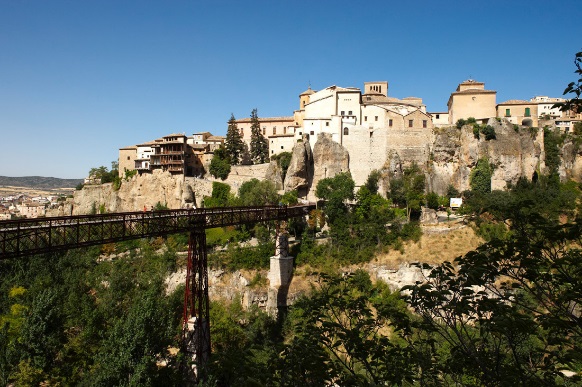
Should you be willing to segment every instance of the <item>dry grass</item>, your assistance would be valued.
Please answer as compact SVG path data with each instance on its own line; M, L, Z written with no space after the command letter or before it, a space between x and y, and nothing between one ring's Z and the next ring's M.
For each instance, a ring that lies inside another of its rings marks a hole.
M472 228L468 227L464 227L445 234L431 235L423 235L418 243L410 242L404 243L403 252L396 250L392 250L387 253L377 255L373 263L396 268L403 262L419 262L433 264L437 264L446 261L452 261L457 257L475 249L484 242L481 238L476 235Z

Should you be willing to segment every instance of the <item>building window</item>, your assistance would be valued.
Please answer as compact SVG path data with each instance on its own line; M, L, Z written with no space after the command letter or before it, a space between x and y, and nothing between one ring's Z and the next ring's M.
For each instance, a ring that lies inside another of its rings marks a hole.
M393 125L393 120L391 119L389 119L389 127L392 127Z
M440 115L438 114L436 114L436 119L439 119L440 117Z
M525 108L525 115L526 117L530 117L531 115L530 108Z
M343 131L344 136L345 135L349 135L349 130L346 126Z
M130 160L130 156L127 156L127 160Z
M427 128L427 120L423 120L423 128Z
M287 127L284 127L283 130L283 134L286 134L287 132Z
M506 109L505 116L507 117L511 116L510 109Z
M329 127L329 122L326 122L326 127Z
M349 111L348 114L349 115L351 116L352 115L352 111Z
M284 149L283 145L282 147L281 145L281 149Z
M272 134L275 135L276 133L276 127L273 127L273 131Z
M378 121L378 116L375 116L375 121Z
M263 128L262 130L262 134L265 135L266 135L266 128Z
M409 125L407 126L412 127L413 127L413 120L409 120Z
M364 121L367 121L367 116L364 116Z
M310 131L310 135L314 135L314 131Z
M345 115L345 111L341 111L341 115L344 116Z
M244 130L241 128L240 132L241 136L244 136Z

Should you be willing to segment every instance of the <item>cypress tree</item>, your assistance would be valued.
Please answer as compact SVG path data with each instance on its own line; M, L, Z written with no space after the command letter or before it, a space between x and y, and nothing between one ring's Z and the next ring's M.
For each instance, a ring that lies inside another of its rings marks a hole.
M256 108L251 112L251 137L250 152L252 160L255 164L259 164L267 162L268 158L268 142L264 135L262 134Z
M228 122L228 128L225 141L225 146L226 154L230 160L232 165L236 165L240 163L242 158L242 154L244 149L243 137L238 128L235 118L233 114L231 114L231 118Z

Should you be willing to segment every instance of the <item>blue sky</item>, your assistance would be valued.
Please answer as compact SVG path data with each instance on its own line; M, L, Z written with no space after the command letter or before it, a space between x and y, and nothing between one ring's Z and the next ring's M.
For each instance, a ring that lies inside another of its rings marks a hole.
M0 176L51 176L65 178L83 178L89 170L117 159L119 148L150 140L175 132L190 134L206 130L224 136L231 112L238 118L248 117L254 107L262 117L291 115L298 106L298 95L310 85L316 91L331 85L363 87L364 81L389 81L389 95L399 98L411 96L422 97L429 111L445 111L448 97L461 81L470 78L485 82L487 89L497 90L497 102L513 99L528 99L536 95L561 96L566 85L574 79L573 55L582 49L582 33L579 21L582 5L581 0L545 1L393 1L296 0L214 1L0 0Z

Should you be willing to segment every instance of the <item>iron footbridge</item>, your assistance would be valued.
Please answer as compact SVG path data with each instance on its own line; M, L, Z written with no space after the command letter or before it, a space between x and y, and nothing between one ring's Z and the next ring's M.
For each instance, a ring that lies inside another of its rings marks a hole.
M104 244L149 237L153 237L204 229L269 221L284 220L291 218L305 216L314 205L289 206L232 207L132 212L26 219L0 221L0 259L14 258Z

